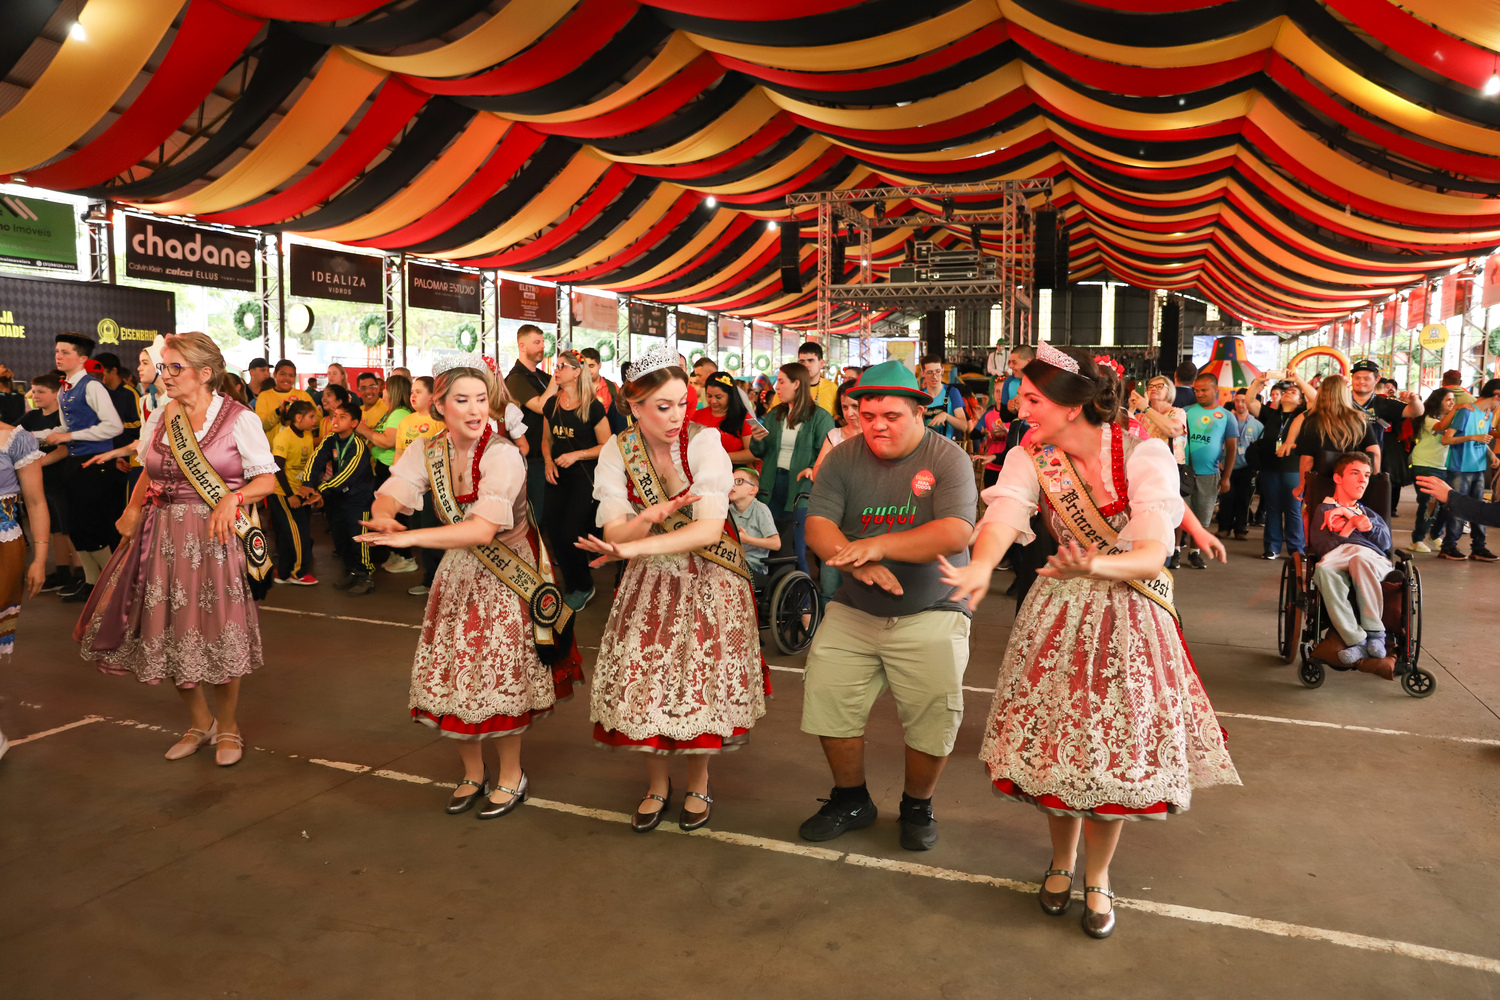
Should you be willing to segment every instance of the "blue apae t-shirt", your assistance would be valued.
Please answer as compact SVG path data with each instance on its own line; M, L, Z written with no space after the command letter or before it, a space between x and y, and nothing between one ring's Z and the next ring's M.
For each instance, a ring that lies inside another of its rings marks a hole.
M1450 471L1466 472L1484 472L1488 470L1488 441L1471 441L1450 446L1448 454L1447 467ZM1457 436L1490 434L1494 411L1471 409L1457 412L1449 426Z
M1221 406L1207 408L1195 403L1185 409L1187 421L1187 443L1188 461L1195 475L1209 475L1220 471L1224 439L1238 437L1238 423L1233 414Z

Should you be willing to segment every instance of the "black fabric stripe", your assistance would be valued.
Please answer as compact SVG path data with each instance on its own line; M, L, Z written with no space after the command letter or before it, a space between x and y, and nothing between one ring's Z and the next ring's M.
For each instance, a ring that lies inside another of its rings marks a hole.
M643 290L642 294L659 295L671 294L706 280L728 267L737 259L752 248L765 232L764 226L757 220L751 222L742 232L711 257L698 259L689 262L670 279L654 286L648 290Z
M975 81L1027 53L1013 40L1009 40L934 72L908 80L878 87L852 90L834 90L793 87L770 80L757 78L757 82L768 90L811 103L841 106L888 106L930 98Z
M464 130L476 113L440 97L430 99L416 117L405 135L389 155L352 186L319 209L297 219L262 227L265 231L276 232L286 229L309 230L321 229L345 224L369 212L401 190L442 153L450 141Z
M517 266L528 272L552 269L569 263L603 240L628 219L656 192L659 182L651 178L637 177L630 182L608 207L578 232L551 251Z
M82 189L81 193L97 196L141 198L161 197L203 177L237 150L280 106L327 51L327 47L298 37L283 22L273 21L268 24L266 38L258 56L257 66L247 86L220 127L202 146L175 164L158 170L144 179L120 184Z
M660 123L642 130L615 137L588 139L589 145L617 155L638 155L671 146L697 133L718 119L751 90L753 82L739 73L729 71L710 92L701 98L685 105L672 116Z
M397 3L388 4L379 10L390 12L384 16L361 22L342 26L304 22L286 22L291 30L300 37L317 44L352 46L368 48L393 48L432 39L458 26L485 8L490 0L415 0L408 7L397 9Z
M893 32L933 18L960 5L963 0L866 0L866 2L831 12L791 19L763 21L736 21L707 18L658 9L654 11L656 17L672 28L733 42L774 46L811 46L835 44L864 39Z
M711 221L717 210L701 202L662 239L652 248L621 267L612 270L600 280L615 282L628 281L658 265L688 244Z
M1068 0L1016 0L1019 6L1052 24L1091 39L1133 47L1166 47L1198 44L1243 33L1287 12L1287 0L1231 0L1192 10L1164 13L1142 13L1111 9L1105 6Z

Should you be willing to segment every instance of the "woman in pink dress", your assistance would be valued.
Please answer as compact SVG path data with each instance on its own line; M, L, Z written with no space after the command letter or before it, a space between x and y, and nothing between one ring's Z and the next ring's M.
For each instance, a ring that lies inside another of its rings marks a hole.
M206 743L215 744L217 764L228 766L240 761L244 744L235 715L242 678L263 664L256 605L247 576L247 545L264 557L265 539L256 526L242 538L236 527L252 523L241 511L274 491L276 465L259 420L251 410L217 392L225 376L223 355L207 335L195 332L168 336L161 350L160 375L169 402L151 413L142 429L138 451L144 470L116 527L123 539L92 594L74 633L84 656L105 672L131 676L147 684L173 683L188 708L191 728L165 754L169 761L189 756ZM209 471L190 478L171 443L169 421L185 420ZM211 711L203 686L214 688L215 706ZM211 507L202 489L220 497Z
M954 599L977 604L989 590L991 573L1012 542L1030 543L1032 516L1039 511L1059 547L1019 610L1000 669L995 698L980 755L1000 796L1035 805L1048 816L1054 854L1039 895L1043 910L1057 916L1068 910L1079 831L1087 842L1083 928L1093 938L1107 937L1115 928L1108 868L1126 819L1157 819L1188 809L1194 787L1240 783L1221 730L1188 652L1173 606L1171 577L1162 568L1184 510L1175 462L1165 443L1130 436L1119 423L1118 382L1113 372L1043 345L1025 369L1020 396L1020 417L1030 423L1033 437L1008 453L998 482L982 494L987 506L968 567L945 566L945 580L955 587Z
M594 739L604 746L645 752L649 786L631 824L640 833L658 826L671 798L669 756L687 755L687 791L678 825L688 831L708 823L712 798L708 780L709 755L740 746L765 710L762 664L749 570L727 512L734 471L716 430L687 422L687 376L674 355L656 348L634 363L623 393L638 423L606 441L601 451L593 487L603 539L589 536L577 544L610 560L628 560L599 648L591 699Z

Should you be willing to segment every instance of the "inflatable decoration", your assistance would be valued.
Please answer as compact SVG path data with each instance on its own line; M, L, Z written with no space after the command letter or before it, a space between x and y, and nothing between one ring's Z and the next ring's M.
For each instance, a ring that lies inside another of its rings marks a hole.
M1212 375L1218 383L1221 400L1227 400L1233 396L1234 389L1248 386L1262 373L1248 361L1244 340L1236 336L1224 336L1216 339L1210 360L1199 373Z
M1337 349L1330 346L1319 346L1309 348L1300 352L1292 358L1288 365L1288 371L1296 371L1304 361L1317 358L1326 358L1333 362L1338 368L1338 372L1329 372L1324 374L1333 374L1348 375L1351 363L1347 355Z

